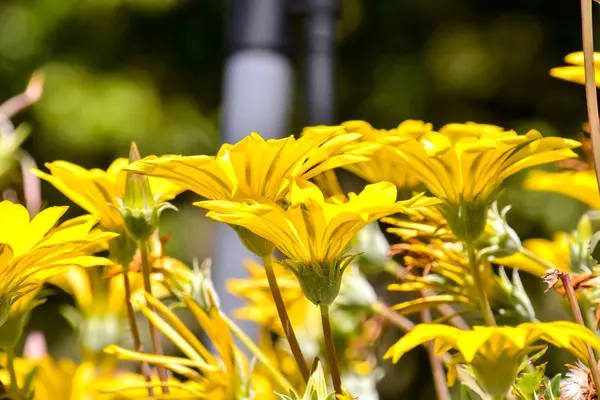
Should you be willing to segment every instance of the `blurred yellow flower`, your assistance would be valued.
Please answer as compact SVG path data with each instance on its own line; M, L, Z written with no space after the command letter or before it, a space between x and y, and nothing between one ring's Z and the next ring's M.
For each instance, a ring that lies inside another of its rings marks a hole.
M260 196L273 201L281 199L288 193L290 178L310 179L325 171L347 164L366 160L359 147L353 151L344 151L345 146L359 138L360 134L347 134L342 127L314 127L306 130L302 137L296 139L292 136L281 139L264 140L260 135L253 133L234 145L224 144L220 149L216 157L204 156L181 157L181 156L147 157L129 166L127 170L152 176L165 178L210 200L242 201Z
M581 84L585 84L584 55L583 51L568 54L564 60L570 66L556 67L550 70L550 75L553 77ZM594 53L594 59L596 78L596 86L600 86L600 74L598 65L600 64L600 53Z
M427 133L432 131L432 125L421 121L407 120L402 123L396 128L388 130L373 128L369 123L362 121L349 121L342 123L348 132L354 132L362 134L361 142L379 143L382 146L374 152L369 160L358 163L345 165L343 168L364 179L369 182L373 183L381 181L388 181L393 183L399 188L409 188L417 185L418 181L414 175L409 172L400 164L397 161L398 156L394 149L397 144L402 143L408 138L414 137L418 138Z
M492 396L504 396L515 380L519 364L527 354L534 350L533 346L536 342L543 341L565 349L579 359L587 359L586 344L597 350L600 349L600 338L583 326L566 321L543 323L524 323L514 327L483 327L477 326L467 331L444 325L434 324L419 324L389 349L383 358L390 359L395 363L408 351L433 339L437 355L452 349L457 349L459 356L457 363L471 364L480 385Z
M423 182L432 194L443 201L441 208L455 235L465 242L473 242L481 236L485 227L487 210L498 194L505 179L525 168L550 162L576 157L572 149L581 145L577 141L556 137L544 137L533 129L523 136L496 126L471 123L465 124L450 124L441 128L439 132L427 132L417 138L408 137L404 142L396 146L400 166Z
M125 158L118 158L110 165L106 171L99 169L87 169L65 161L57 161L44 164L49 169L49 174L37 169L30 171L35 175L47 181L76 204L91 214L99 218L101 227L107 231L116 232L123 231L123 218L118 210L119 204L118 199L124 199L127 173L123 170L130 162ZM152 178L150 182L151 189L157 203L170 200L180 193L183 189L165 180Z
M90 255L108 240L116 236L115 234L92 231L93 226L97 223L97 218L89 215L68 220L55 227L56 223L66 211L68 207L52 207L42 211L31 220L27 211L23 206L3 200L0 204L0 218L4 223L5 229L0 230L0 325L6 322L10 312L14 313L27 309L27 303L35 298L31 294L38 290L47 279L63 272L66 267L71 265L90 266L112 264L107 259Z
M412 239L417 239L421 241L427 241L433 239L437 239L450 242L456 242L457 239L450 229L442 213L434 206L429 208L425 208L419 211L419 215L410 218L404 218L386 217L381 219L382 222L390 225L393 227L387 228L387 232L392 233L399 237L404 242L408 241Z
M528 190L541 191L559 193L573 198L578 200L592 208L598 210L600 209L600 197L595 172L592 170L584 170L580 171L549 172L541 171L533 171L528 174L524 182L524 188Z
M136 296L132 300L149 320L155 326L176 345L185 357L166 356L134 352L115 345L108 346L105 351L110 354L115 354L119 359L135 361L144 361L157 366L162 366L185 378L189 381L187 386L176 386L189 391L185 398L208 399L232 399L245 398L249 389L247 380L251 378L247 360L236 347L227 323L213 303L208 311L203 310L198 304L186 296L186 305L210 340L219 355L213 355L173 312L161 302L144 292ZM119 393L124 393L124 387Z
M292 182L290 197L291 203L287 209L268 201L245 203L221 201L208 201L200 202L200 206L212 211L207 214L211 219L243 227L273 244L288 258L284 264L293 271L299 280L306 297L314 303L326 305L330 304L338 294L343 272L353 257L346 254L356 233L367 224L380 218L398 212L410 214L416 209L436 204L438 200L418 195L407 201L396 202L397 190L393 184L386 182L368 185L360 194L349 193L348 202L344 203L326 201L318 187L305 181Z
M246 303L245 307L235 310L235 317L239 319L250 320L271 331L283 336L284 332L276 309L263 266L249 260L245 265L250 277L243 279L230 279L227 283L227 289L233 294L244 299ZM296 331L306 330L307 324L315 326L315 322L319 320L319 310L315 307L305 298L301 288L294 274L278 262L273 262L273 270L277 279L289 318Z

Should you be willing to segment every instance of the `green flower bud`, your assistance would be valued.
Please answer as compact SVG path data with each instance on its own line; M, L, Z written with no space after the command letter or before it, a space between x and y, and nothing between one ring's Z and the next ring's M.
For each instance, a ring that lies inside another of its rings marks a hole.
M26 312L15 314L10 314L5 320L0 330L0 349L7 350L5 349L13 348L17 345L22 335L25 326L29 320L31 310L27 310Z
M134 256L137 249L137 245L130 235L126 234L126 232L122 232L119 236L109 241L109 250L110 254L114 261L123 266L124 269L129 268L128 267Z
M167 209L177 209L168 202L158 204L154 198L151 189L148 178L143 175L128 172L127 174L124 199L121 202L120 212L123 217L127 231L136 242L148 240L158 226L159 219L162 212ZM129 159L130 163L142 159L135 143L132 143Z
M331 305L338 295L340 291L342 276L347 267L357 255L351 254L342 257L338 260L331 263L325 262L313 262L308 264L300 261L286 259L283 263L286 267L293 271L298 280L306 298L316 305Z
M236 232L242 243L247 249L257 256L263 258L261 257L270 256L274 252L275 246L269 241L259 236L247 229L243 227L234 225L230 225Z
M219 300L211 278L211 259L206 259L200 264L195 260L191 269L182 263L178 263L175 265L166 265L164 272L165 285L176 300L173 306L177 308L186 308L185 296L189 297L193 300L204 310L208 313L213 305L219 306Z
M471 203L462 202L458 205L442 204L439 206L451 229L455 236L461 241L465 243L475 243L482 235L485 229L487 218L487 214L490 204L488 203L471 202Z

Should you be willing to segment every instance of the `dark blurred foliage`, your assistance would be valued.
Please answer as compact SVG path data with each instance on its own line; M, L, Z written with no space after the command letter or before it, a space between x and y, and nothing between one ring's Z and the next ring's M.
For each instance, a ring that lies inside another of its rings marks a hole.
M219 111L226 44L225 31L227 2L220 0L1 0L0 5L0 99L21 92L33 70L43 69L47 78L43 100L17 118L31 124L34 130L26 146L40 164L59 158L89 167L106 167L115 157L126 155L129 142L136 141L144 154L182 153L187 154L214 153L219 143ZM342 0L337 53L337 120L365 119L377 127L391 128L405 119L423 119L439 126L445 123L471 121L496 124L523 132L534 127L546 135L577 136L586 117L583 87L550 78L549 68L560 65L565 54L581 49L579 5L577 1L519 0L486 1L474 0ZM517 176L501 200L515 205L509 219L524 237L549 236L553 231L573 229L583 209L581 205L562 196L522 192ZM212 234L200 211L184 206L178 215L167 217L165 230L173 230L172 251L187 260L209 254ZM386 378L383 386L399 385L413 394L395 398L432 398L427 360L414 352L391 378ZM301 20L297 15L289 20L293 35L290 53L296 67L297 105L302 105L302 59ZM48 185L43 185L46 204L64 204L67 199ZM53 301L36 313L33 323L37 329L46 325L44 315L55 315ZM293 133L302 127L302 108L298 106L291 124ZM539 301L542 316L550 318L549 307ZM50 337L63 346L67 341L50 332Z

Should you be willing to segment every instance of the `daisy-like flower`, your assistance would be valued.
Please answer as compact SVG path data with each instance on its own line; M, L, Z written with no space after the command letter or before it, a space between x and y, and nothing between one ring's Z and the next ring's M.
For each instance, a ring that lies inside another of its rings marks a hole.
M119 342L123 336L127 317L126 313L125 292L124 281L121 276L104 276L103 268L85 268L78 266L71 266L63 273L52 278L48 282L60 288L71 295L75 302L75 307L63 307L63 314L78 333L83 359L89 361L97 361L98 356L102 355L105 347L109 344ZM143 278L141 274L127 271L131 293L136 293L143 290ZM152 285L154 295L159 298L167 295L167 291L157 280L158 276L152 275Z
M409 200L396 202L397 188L387 181L369 185L359 194L350 193L346 203L325 200L323 194L316 186L304 181L292 183L289 206L285 208L273 202L264 201L243 203L222 201L203 201L199 205L210 210L209 217L218 221L240 226L251 231L276 246L288 259L282 262L296 275L306 297L315 304L325 306L332 303L339 291L343 272L355 256L346 254L355 235L367 224L385 216L399 212L409 214L423 207L437 204L438 200L418 195Z
M133 297L132 301L148 319L155 326L178 347L184 356L180 357L141 353L125 349L115 345L110 345L104 350L108 353L116 355L120 360L145 361L156 366L162 366L187 379L184 385L177 384L174 388L187 393L180 392L177 398L186 399L228 399L251 398L253 378L251 379L252 372L244 355L236 348L231 331L225 318L213 303L207 312L186 295L185 299L186 305L210 340L217 354L211 353L180 319L167 306L145 292ZM123 386L118 392L123 395L132 390L144 388L148 385ZM268 375L273 387L287 391L291 387L282 387ZM255 379L257 383L263 382L263 377Z
M564 59L565 63L570 64L569 66L551 68L550 75L556 78L580 84L585 84L584 54L582 51L568 54ZM594 53L594 59L596 79L596 85L600 87L600 75L599 68L600 62L600 53Z
M404 142L406 138L415 137L419 137L427 133L432 131L432 125L421 121L407 120L402 123L396 128L388 130L373 128L369 123L362 121L349 121L341 124L350 132L354 132L362 134L361 141L381 144L381 147L375 151L368 161L346 165L343 168L364 179L369 182L373 183L381 181L388 181L394 183L399 189L415 187L419 182L414 175L409 172L396 161L397 155L393 148L398 144Z
M587 400L596 398L596 392L590 370L581 361L577 361L575 365L566 365L570 368L566 374L565 379L561 382L560 389L561 391L560 400Z
M472 243L479 239L485 228L487 211L497 196L505 179L525 168L577 156L572 150L580 145L577 141L555 137L544 137L533 129L523 136L496 126L471 123L465 124L450 124L441 128L439 132L427 132L417 138L409 137L402 143L395 147L400 166L413 175L426 186L431 193L444 202L440 207L454 234L462 241Z
M479 384L492 396L505 396L516 377L519 365L527 354L533 351L535 343L543 341L566 350L579 359L586 359L587 345L600 350L600 339L588 329L580 325L564 321L544 323L526 323L513 327L476 327L467 331L444 325L434 324L419 324L389 349L384 358L391 358L394 364L408 351L433 339L436 353L440 354L452 349L458 351L454 362L467 364L472 367Z
M48 168L49 174L35 168L31 172L35 175L49 182L72 201L91 214L99 218L99 224L104 230L112 232L122 232L124 228L124 221L118 209L121 205L119 200L124 199L127 175L124 169L130 162L125 158L118 158L110 165L106 171L99 169L86 169L75 164L64 161L56 161L44 164ZM152 178L149 182L156 203L161 203L170 200L183 191L182 188L166 180Z
M10 316L24 313L35 298L34 294L46 280L63 272L67 266L76 265L84 266L105 265L112 264L107 259L90 255L108 240L115 238L115 234L91 230L98 220L95 216L85 216L72 219L55 226L60 218L66 211L68 207L52 207L42 211L31 220L27 211L23 206L4 200L0 205L0 219L4 224L5 229L0 230L0 326L5 323Z
M364 147L372 148L373 144L355 145L350 150L347 146L361 136L355 133L346 133L343 127L314 127L306 129L302 137L296 139L292 136L281 139L265 140L256 133L251 134L236 144L224 144L215 157L201 155L188 157L177 156L147 157L129 166L126 170L154 177L164 178L183 188L190 190L209 200L243 201L260 197L275 202L285 201L289 188L290 179L295 178L308 180L326 171L343 165L367 160ZM237 227L240 238L249 249L260 256L272 253L272 248L245 230Z
M594 210L600 210L600 195L598 189L598 185L594 170L583 170L581 171L547 172L545 171L533 171L527 175L524 184L524 188L528 190L558 193L575 199L587 205Z

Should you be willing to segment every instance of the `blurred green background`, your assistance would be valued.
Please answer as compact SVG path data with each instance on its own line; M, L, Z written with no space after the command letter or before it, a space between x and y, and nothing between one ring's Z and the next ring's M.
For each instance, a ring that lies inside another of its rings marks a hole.
M32 72L40 69L47 75L42 101L22 113L13 121L30 123L34 131L24 146L40 164L61 158L88 167L106 167L115 157L127 155L129 143L136 140L143 154L213 154L218 146L222 78L225 59L227 2L222 0L1 0L0 5L0 100L22 92ZM523 132L533 127L546 135L577 136L586 117L584 87L551 78L548 73L567 53L581 49L579 3L574 1L516 0L491 1L469 0L342 0L336 54L337 120L365 119L377 127L391 128L405 119L423 119L439 126L444 123L470 121L497 124ZM518 176L502 199L515 205L509 219L523 237L550 236L553 231L573 229L584 207L561 196L520 191ZM211 244L210 224L204 220L201 211L184 205L193 196L185 195L176 202L182 211L166 215L165 229L173 232L169 251L187 261L209 255ZM425 389L429 374L426 358L422 354L403 366L399 385L414 394L406 398L431 398L431 389ZM47 328L47 320L52 319L54 329L48 330L50 342L63 353L69 353L63 323L56 319L55 305L66 299L58 297L36 312L32 329ZM295 104L301 104L302 58L297 17L289 19L294 33L290 51L297 79ZM67 200L50 185L43 184L45 205L65 204ZM292 133L302 128L302 110L293 110Z

